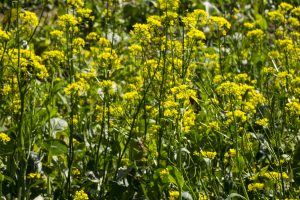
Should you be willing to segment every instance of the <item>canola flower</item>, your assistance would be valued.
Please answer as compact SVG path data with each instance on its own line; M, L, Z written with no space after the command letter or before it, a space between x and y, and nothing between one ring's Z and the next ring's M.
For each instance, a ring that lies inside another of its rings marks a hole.
M33 12L28 11L24 11L20 13L20 18L21 22L25 25L29 25L31 28L35 28L38 24L38 19L35 13Z
M169 199L172 200L177 200L179 197L179 191L176 191L172 190L174 191L169 191L169 197L170 195Z
M38 47L33 39L30 44L31 51L25 49L14 49L16 31L13 23L9 30L0 29L0 51L4 57L1 66L1 109L8 113L3 121L4 127L14 127L24 102L25 111L38 109L45 110L43 106L49 101L55 112L53 117L65 119L70 110L63 100L74 94L79 102L73 114L73 122L76 131L84 132L84 141L88 141L91 147L107 149L110 156L119 153L121 165L130 165L135 157L136 149L132 148L124 149L124 157L119 148L111 150L103 141L118 141L122 144L131 144L132 138L142 140L141 144L146 146L148 157L144 156L134 165L140 170L139 161L147 162L150 172L158 166L178 165L180 167L188 165L187 170L195 170L183 156L180 164L177 154L178 140L172 140L174 136L174 128L182 133L180 146L188 150L197 148L215 149L216 140L222 151L195 151L193 155L214 160L216 178L223 179L225 175L232 173L236 164L224 165L224 171L220 167L219 154L224 156L224 164L237 155L236 149L227 149L236 145L241 152L239 156L249 164L260 178L245 186L257 196L265 188L264 194L277 194L267 185L270 180L277 182L282 177L287 184L287 190L293 190L287 173L271 172L257 173L264 158L257 160L255 156L261 150L259 140L252 134L264 135L267 127L272 127L275 134L269 134L270 148L273 148L274 135L283 129L283 135L290 136L288 132L298 130L300 111L299 97L300 93L300 78L297 70L300 48L299 17L300 10L287 3L281 3L277 10L266 13L270 22L267 29L259 20L245 23L236 32L237 23L232 24L224 17L210 16L203 10L197 9L191 12L187 10L182 14L179 1L161 0L156 4L160 9L160 15L147 15L147 24L134 24L129 36L123 33L118 26L113 27L110 22L115 21L118 25L127 24L127 19L119 21L119 6L108 0L105 10L101 1L98 6L109 19L93 21L92 10L84 7L83 0L65 0L69 13L58 17L56 24L57 29L45 30L45 34L50 36L51 43L45 51L32 50ZM204 168L191 184L191 188L196 190L192 198L207 199L214 194L209 190L204 194L196 181L202 180L204 185L216 180L207 177L208 171ZM225 36L232 33L239 34L245 33L246 38L237 42L237 49L231 48L233 35L222 37L219 49L216 45L214 33ZM133 129L134 138L128 133L128 124L133 124L133 110L140 101L142 106L136 117ZM19 30L23 38L24 30L32 30L34 22L29 22L29 14L20 21L26 29ZM66 79L69 74L66 63L72 61L74 65L74 82L69 84ZM67 60L68 50L65 45L69 36L72 36L72 60ZM259 56L249 43L250 39L263 46ZM74 194L74 199L89 199L88 195L81 189ZM44 150L40 145L42 140L38 132L33 144L34 150L39 149ZM118 163L112 160L112 169L107 167L107 178L118 169ZM282 159L271 164L278 166L290 166L290 159ZM72 166L72 175L76 176L85 174L84 168L77 169ZM179 199L179 192L170 189L169 194L170 199ZM159 170L159 177L169 178L168 168ZM190 100L194 99L201 108L200 112L196 112ZM10 138L4 133L0 133L1 142L9 142ZM26 101L22 101L20 93L24 90L23 82L26 86ZM41 178L36 172L27 175L28 179ZM60 164L58 159L49 159L50 165ZM289 145L282 145L282 151L290 153ZM75 149L81 150L77 140L73 138ZM74 156L74 164L83 157L79 154ZM158 182L158 187L167 189L167 185ZM100 143L98 131L102 131L100 127L104 127ZM235 8L232 12L244 15L242 11ZM231 134L235 122L237 134ZM43 121L40 116L33 116L38 122ZM95 32L87 33L90 24ZM284 117L286 124L276 121ZM194 165L202 168L203 161ZM272 121L268 114L272 108ZM240 184L236 184L237 189L241 192ZM103 165L100 161L97 165L102 169ZM90 154L89 147L83 150ZM107 30L101 30L104 23ZM59 134L69 133L67 129ZM35 128L35 123L27 126ZM46 125L38 124L39 129ZM227 134L237 138L228 138ZM246 167L244 173L250 173ZM233 179L234 183L241 180ZM90 129L96 132L90 134ZM286 144L285 140L279 143ZM245 15L245 21L249 20ZM76 54L80 48L80 54ZM220 72L221 66L224 71Z
M66 4L67 2L67 6L74 7L75 7L75 8L84 6L84 2L81 0L67 0Z
M41 174L39 173L30 173L26 176L30 179L40 179L41 178Z
M248 31L246 35L247 37L251 39L260 41L263 40L264 36L264 32L260 29L256 29L254 30Z
M199 192L198 199L199 200L208 200L208 199L207 195L200 193Z
M89 199L88 195L83 191L85 190L79 190L81 191L76 191L74 196L73 200L88 200Z
M0 26L0 41L6 41L10 39L11 35L11 33L3 30L2 29Z
M195 152L192 154L199 156L206 157L204 158L214 159L216 157L217 153L216 152L208 151L200 151L200 154L199 152Z
M2 132L0 132L0 140L2 140L2 142L9 142L11 139L8 135Z
M255 122L257 124L264 127L268 127L269 123L269 120L266 118L262 118L264 119L260 119Z
M179 7L179 5L180 1L178 0L158 0L159 8L163 10L169 10L176 11Z
M187 33L187 37L192 38L190 39L200 40L204 40L206 39L205 34L201 31L194 28L192 29Z
M229 21L222 17L216 16L211 16L209 19L209 23L213 25L216 25L218 30L223 34L221 35L226 35L227 33L227 29L228 31L231 27L231 25Z
M250 183L248 186L248 190L251 191L263 190L265 186L264 183Z
M236 155L237 154L235 149L229 149L228 152L225 153L224 157L228 157L226 158L231 157L235 157Z

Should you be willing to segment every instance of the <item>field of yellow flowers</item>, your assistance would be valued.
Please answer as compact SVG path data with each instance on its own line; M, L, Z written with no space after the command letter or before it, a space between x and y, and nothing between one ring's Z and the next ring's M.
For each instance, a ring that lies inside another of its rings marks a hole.
M209 1L191 0L40 0L3 0L0 5L0 198L9 200L58 199L158 200L162 199L179 200L281 199L288 200L300 198L300 11L299 1L251 0L213 0Z

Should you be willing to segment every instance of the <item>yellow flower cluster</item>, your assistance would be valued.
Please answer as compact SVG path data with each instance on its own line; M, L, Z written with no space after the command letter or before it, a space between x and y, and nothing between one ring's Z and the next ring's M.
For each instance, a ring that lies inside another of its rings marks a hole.
M64 32L59 30L54 30L50 32L50 35L54 38L62 38L64 34Z
M41 174L39 173L30 173L26 176L30 179L40 179L41 178Z
M270 11L269 13L268 11L268 16L271 21L283 23L285 22L285 18L283 14L279 11Z
M177 200L178 199L180 194L179 191L170 191L169 194L170 198L169 196L169 200Z
M82 190L78 191L77 190L74 196L73 200L88 200L89 198L87 194Z
M224 155L225 158L231 157L235 157L236 155L237 154L235 149L229 149L228 152L227 151Z
M72 170L72 175L76 176L81 174L79 169L77 168L76 168ZM77 140L77 142L78 142L78 141ZM74 142L73 141L73 143L74 143Z
M108 48L104 48L104 49L97 57L99 60L103 61L101 67L106 68L108 68L119 69L121 62L121 58L119 58L119 57L114 49Z
M20 13L20 19L23 25L29 25L31 28L35 28L38 24L38 22L39 24L38 19L35 13L28 11L24 11Z
M2 29L0 26L0 41L6 41L10 39L11 35L11 33L3 30Z
M264 37L264 32L260 29L256 29L254 30L248 31L246 35L247 37L253 40L262 41Z
M179 5L180 1L178 0L158 0L159 8L163 10L165 10L176 11L179 7Z
M73 93L74 95L74 93L79 96L85 95L90 88L90 86L87 81L83 78L78 78L80 79L75 82L69 84L64 88L64 92L69 96Z
M201 156L206 157L204 158L214 159L216 157L217 153L216 152L206 151L200 151Z
M140 24L138 23L134 25L133 26L134 29L129 33L132 35L132 39L141 43L147 42L150 41L151 37L149 26L150 25L144 24Z
M2 90L1 88L1 93L4 95L8 95L12 90L11 86L7 84L4 84Z
M200 26L206 24L208 19L207 20L208 15L207 14L204 10L198 9L197 9L192 12L193 13L188 13L187 16L183 17L182 21L185 26L185 27L192 28L197 28L195 27Z
M265 177L270 180L276 180L274 181L278 180L277 181L281 179L282 176L283 179L287 179L289 178L286 172L281 173L272 171L273 172L265 172L260 175L264 177Z
M162 169L159 173L161 174L159 175L163 177L169 175L169 170L167 169Z
M72 42L72 44L75 48L84 47L85 43L84 39L83 39L79 37L77 38L75 38Z
M38 78L43 79L47 78L49 75L45 65L42 64L42 58L36 55L35 54L33 51L24 49L20 49L20 56L19 60L21 72L22 71L27 73L27 76L22 77L25 79L27 79L33 75L36 75ZM11 49L10 52L12 56L11 59L12 59L12 63L14 66L18 66L18 49Z
M192 38L190 39L200 40L204 40L206 39L205 34L201 31L194 28L193 28L187 33L187 37Z
M78 23L78 21L75 16L74 16L70 14L65 14L60 16L59 15L57 23L59 26L66 27L76 26Z
M64 53L61 51L57 50L53 50L51 51L47 51L43 52L42 57L43 60L49 60L51 59L59 61L64 61L65 57Z
M0 140L2 140L4 142L9 142L11 139L8 135L2 132L0 132Z
M248 190L250 191L263 190L265 186L264 183L250 183L248 186Z
M255 122L257 124L264 127L268 127L269 123L269 120L266 118L262 118L264 119L260 119Z
M198 198L198 200L207 200L208 198L205 194L199 193Z
M141 46L137 44L134 44L130 46L127 48L131 51L132 55L136 56L137 55L142 52L142 46Z
M78 8L76 7L82 7L84 4L82 0L67 0L67 6Z
M300 116L300 105L299 100L294 99L290 99L292 100L286 104L286 108L284 108L288 111L289 111L294 114L298 116Z
M221 35L226 35L228 30L231 28L231 25L229 21L222 17L216 16L211 16L209 19L209 23L213 25L216 25L218 30L219 31L223 34Z
M293 6L290 4L285 2L281 2L283 3L280 3L279 8L279 10L283 12L284 13L285 13L293 9Z
M78 20L79 21L81 22L82 20L82 18L87 19L89 19L93 21L95 17L90 14L92 14L92 10L87 8L80 8L78 9L77 10L77 14L79 15Z
M236 110L232 112L231 111L226 114L227 115L227 119L226 124L229 124L233 122L239 122L243 123L247 121L248 117L247 117L246 113L240 110Z
M195 125L196 115L193 109L188 109L187 111L186 109L183 115L182 124L182 131L186 133L190 131L193 126Z

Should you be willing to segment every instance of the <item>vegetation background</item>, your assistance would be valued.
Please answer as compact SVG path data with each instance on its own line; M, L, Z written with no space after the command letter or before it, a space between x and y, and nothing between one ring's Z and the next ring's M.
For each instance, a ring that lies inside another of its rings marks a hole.
M282 1L263 0L259 1L249 0L101 0L5 0L0 3L0 199L73 199L77 200L96 199L200 199L300 199L300 62L300 9L298 0Z

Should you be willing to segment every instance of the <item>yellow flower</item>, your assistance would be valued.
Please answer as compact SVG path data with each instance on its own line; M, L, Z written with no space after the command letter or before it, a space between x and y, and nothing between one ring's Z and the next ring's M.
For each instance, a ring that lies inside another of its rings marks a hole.
M180 192L179 194L179 191L170 191L169 193L170 197L169 200L177 200L179 196Z
M90 32L86 37L87 40L97 40L98 36L99 35L95 32Z
M267 14L270 20L273 21L284 22L285 20L284 15L278 11L269 11L271 12L267 12L269 13Z
M160 174L160 176L167 176L169 173L168 169L163 169L159 172Z
M235 122L235 120L242 122L246 122L248 118L246 115L246 113L240 110L234 110L236 111L232 112L231 111L227 113L227 116L228 118L226 122L228 124L234 122Z
M285 173L287 172L283 172L281 175L281 173L272 171L273 172L265 172L261 175L263 176L267 178L267 179L274 180L280 180L281 176L283 179L287 179L289 178L287 174Z
M300 116L300 105L299 100L293 99L291 99L291 101L287 103L285 108L287 111L291 111L290 112L295 114L296 115Z
M229 151L225 153L225 155L223 156L228 157L232 157L236 156L236 150L234 149L229 149Z
M73 43L74 47L78 47L76 48L80 47L84 47L85 43L85 42L82 38L78 37L79 38L75 38L72 43Z
M63 36L64 32L59 30L54 30L50 32L50 35L54 38L61 38Z
M43 52L42 56L43 60L56 59L59 61L63 61L65 57L63 52L58 50L53 50L51 51L47 51Z
M255 123L261 126L266 127L269 125L268 120L267 118L262 118L264 119L257 120Z
M179 7L179 5L180 1L178 0L158 0L159 6L160 9L165 10L171 10L176 11Z
M264 183L251 183L248 185L248 189L249 191L262 190L264 189Z
M74 26L78 24L78 21L75 16L74 16L70 14L65 14L60 16L59 15L57 23L58 25L63 27L68 26Z
M141 42L146 42L150 40L151 36L149 30L149 25L145 24L141 24L137 23L138 24L133 25L133 29L134 28L130 33L132 36L134 40Z
M187 34L188 37L192 39L200 40L204 40L206 39L205 34L201 31L194 28L190 30Z
M206 151L200 151L200 152L202 156L207 158L214 159L217 154L216 152Z
M211 130L218 130L216 131L220 130L219 123L216 121L212 121L214 122L210 122L208 125Z
M198 200L207 200L209 198L204 194L199 193L198 198L199 196Z
M128 48L132 53L134 56L138 55L141 51L142 53L142 47L140 45L134 44L128 47Z
M82 0L67 0L67 5L71 7L82 7L84 4Z
M216 16L211 16L209 20L210 24L215 25L217 25L219 31L222 31L222 34L225 35L226 35L227 30L225 29L230 29L231 27L231 25L225 18Z
M74 176L79 175L81 174L79 169L76 168L72 170L72 173Z
M4 84L2 89L2 93L4 96L9 94L12 90L11 86L7 84Z
M123 95L123 98L126 100L133 100L140 97L139 96L139 95L137 91L130 91L132 92L128 92Z
M35 28L38 24L38 19L35 13L28 11L24 11L20 13L20 20L21 20L23 24L27 24L31 26L33 28Z
M41 178L41 174L39 173L29 173L27 177L30 179L40 179Z
M243 24L245 28L249 29L253 29L255 27L255 23L246 22Z
M294 8L291 12L293 14L297 16L300 16L300 7L296 7L298 8Z
M88 200L89 198L87 194L82 190L78 191L77 190L73 199L74 200Z
M149 16L147 19L147 23L152 27L160 27L162 25L161 20L162 19L158 16L154 15L153 16Z
M0 41L3 40L9 40L11 35L9 32L2 30L1 26L0 28Z
M256 29L254 30L248 31L246 35L248 38L261 41L264 37L264 32L260 29Z
M92 12L92 10L87 8L81 8L77 9L77 14L84 18L88 18L93 19L93 16L92 18L90 17Z
M2 140L4 142L9 142L11 139L8 135L2 132L0 132L0 140Z
M293 7L291 4L290 4L283 2L279 5L279 9L284 12L286 12L294 8Z

